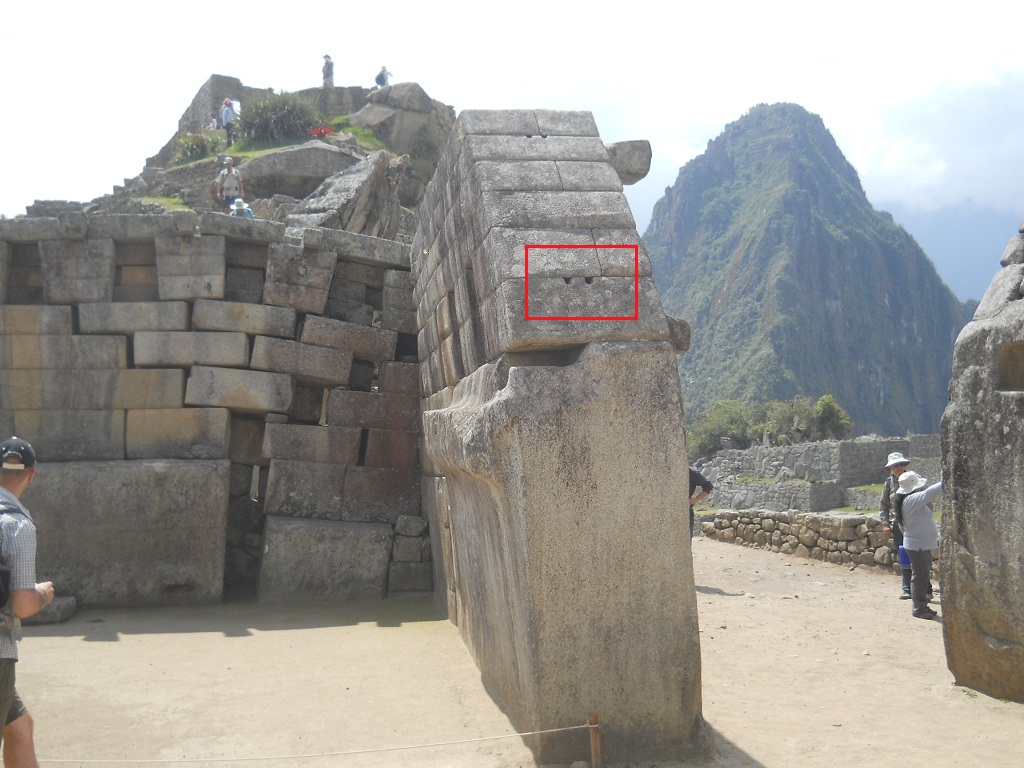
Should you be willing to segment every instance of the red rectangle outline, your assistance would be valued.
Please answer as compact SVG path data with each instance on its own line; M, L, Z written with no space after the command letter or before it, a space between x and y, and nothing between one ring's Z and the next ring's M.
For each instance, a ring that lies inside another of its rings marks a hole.
M634 321L639 319L639 246L635 244L526 244L524 248L524 320L597 320ZM634 314L630 316L531 316L529 312L529 285L528 262L530 248L630 248L634 251Z

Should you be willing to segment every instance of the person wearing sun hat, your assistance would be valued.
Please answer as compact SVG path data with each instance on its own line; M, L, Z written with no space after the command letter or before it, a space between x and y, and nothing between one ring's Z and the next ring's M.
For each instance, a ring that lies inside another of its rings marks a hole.
M899 486L894 499L895 516L903 531L905 549L910 559L912 571L911 586L912 602L912 615L917 618L928 619L936 618L937 614L928 604L931 588L930 577L932 561L932 551L938 547L938 532L931 503L942 493L942 480L930 485L927 480L909 469L900 475Z
M891 514L893 497L898 486L900 475L907 469L910 460L900 452L891 452L888 456L885 468L890 470L890 474L885 481L879 502L879 514L885 534L893 539L893 543L898 554L902 573L902 591L899 599L911 599L911 587L912 569L907 555L903 545L903 532L901 526L893 520Z
M48 605L54 598L53 582L36 583L35 579L36 533L34 520L19 499L36 476L36 454L29 442L17 437L11 437L0 443L0 564L10 570L9 599L0 612L0 722L3 726L1 741L6 765L37 765L33 736L33 721L19 695L15 685L15 667L18 657L21 620L37 613Z
M254 219L254 213L248 204L241 198L237 198L233 203L231 211L229 215L233 217L243 217L247 219Z

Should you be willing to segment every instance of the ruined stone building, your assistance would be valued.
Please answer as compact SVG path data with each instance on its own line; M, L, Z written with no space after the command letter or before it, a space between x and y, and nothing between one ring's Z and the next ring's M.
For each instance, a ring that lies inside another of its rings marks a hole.
M463 112L442 147L409 244L292 219L286 222L232 219L221 214L93 215L41 206L35 216L0 222L0 430L32 440L45 473L25 497L42 530L39 569L86 605L136 605L218 601L228 589L257 590L261 597L340 599L433 589L480 666L482 677L523 732L583 722L591 710L601 712L607 759L673 759L710 750L710 736L701 715L699 641L688 531L677 506L688 482L682 402L676 359L689 338L686 325L665 316L621 185L644 176L650 157L646 143L605 146L589 112ZM547 763L586 752L586 732L537 736L530 746Z

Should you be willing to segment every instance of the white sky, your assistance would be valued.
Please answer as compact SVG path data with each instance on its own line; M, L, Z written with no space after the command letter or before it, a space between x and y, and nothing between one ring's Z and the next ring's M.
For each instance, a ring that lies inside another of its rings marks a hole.
M592 110L606 142L644 137L652 142L655 160L649 178L626 190L642 234L654 204L684 165L728 124L757 103L794 102L819 115L859 174L874 206L930 210L970 206L1024 216L1024 62L1018 30L1024 28L1024 6L984 0L958 5L903 1L828 4L790 0L696 4L640 0L611 4L524 0L511 3L452 2L310 3L296 5L250 0L229 11L229 5L9 0L0 29L0 80L6 104L0 124L0 214L18 215L35 199L90 200L136 174L172 135L182 112L211 73L235 76L250 86L295 90L319 85L323 53L330 53L336 62L335 83L369 85L382 63L394 74L393 82L416 80L431 96L457 108L547 108Z

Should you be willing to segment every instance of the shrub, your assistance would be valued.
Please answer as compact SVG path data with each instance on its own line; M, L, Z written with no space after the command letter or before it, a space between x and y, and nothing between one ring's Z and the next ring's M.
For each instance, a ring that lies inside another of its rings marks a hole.
M212 134L203 132L196 134L188 134L177 141L175 164L180 165L210 157L216 153L220 139Z
M310 130L322 124L323 119L314 101L293 94L283 93L256 98L245 104L237 122L237 132L240 139L253 146L280 144L303 139L307 136Z

